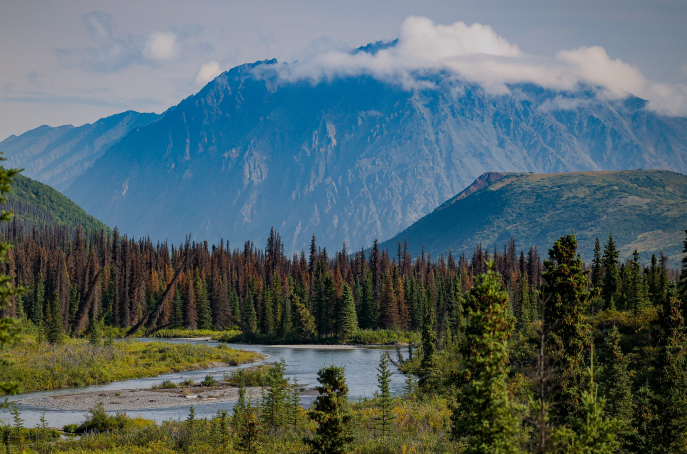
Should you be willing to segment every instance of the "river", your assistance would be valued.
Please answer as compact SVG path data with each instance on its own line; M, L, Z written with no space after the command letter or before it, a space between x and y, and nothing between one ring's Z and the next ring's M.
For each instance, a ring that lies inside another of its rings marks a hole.
M261 363L268 364L283 358L286 364L286 377L292 379L297 378L300 385L313 390L318 384L316 379L318 370L324 366L332 364L345 367L346 380L349 387L349 396L353 399L372 397L377 389L377 369L381 353L388 351L395 359L395 350L388 347L327 348L301 348L239 344L228 344L233 348L256 351L270 356ZM190 378L200 382L208 373L220 380L227 373L242 367L251 367L254 363L235 367L224 367L168 374L155 377L128 380L101 385L24 394L9 397L9 402L30 397L61 394L72 394L89 391L150 388L164 380L170 380L177 383ZM189 412L190 404L185 406L129 411L129 415L158 421L185 419ZM61 427L66 424L82 422L84 418L84 411L66 411L45 409L45 417L50 427ZM234 401L195 405L197 417L212 417L221 409L231 410L234 405ZM33 427L39 424L43 409L29 406L20 406L21 414L25 427ZM144 339L136 339L141 342L160 341L175 343L203 343L209 345L218 345L218 343L191 339ZM404 377L397 370L391 377L391 389L394 394L402 392ZM1 409L0 414L0 421L11 423L12 417L7 409ZM308 406L313 400L314 396L302 396L303 405Z

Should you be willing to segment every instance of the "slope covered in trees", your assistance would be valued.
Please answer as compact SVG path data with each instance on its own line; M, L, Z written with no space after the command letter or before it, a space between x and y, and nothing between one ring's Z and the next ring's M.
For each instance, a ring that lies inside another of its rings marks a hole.
M6 211L13 210L14 216L12 223L2 226L3 229L16 229L20 228L27 229L43 225L48 226L59 226L74 230L79 227L83 229L110 232L109 228L97 219L87 214L84 210L58 191L47 185L21 175L16 175L11 186L11 193L7 195L7 202L0 207Z
M423 245L425 252L448 254L449 248L457 255L470 251L478 243L489 249L500 248L512 237L525 246L549 244L566 232L576 232L582 256L585 260L591 260L595 237L605 238L612 232L621 258L629 258L636 249L644 261L650 260L652 254L659 255L662 251L674 264L682 257L681 232L687 224L687 176L668 171L648 170L609 172L581 172L554 174L488 173L483 175L472 185L390 240L383 243L382 247L394 248L398 242L407 239L411 252L416 255Z

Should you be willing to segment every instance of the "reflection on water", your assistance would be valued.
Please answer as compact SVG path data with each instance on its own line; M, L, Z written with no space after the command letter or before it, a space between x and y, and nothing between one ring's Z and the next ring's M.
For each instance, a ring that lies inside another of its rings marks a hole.
M262 363L269 363L284 357L287 379L297 377L300 385L310 390L317 386L317 372L321 367L332 364L345 367L347 381L351 398L372 397L377 389L377 368L381 352L388 351L393 355L392 349L375 347L348 349L316 348L295 348L275 346L260 346L245 344L234 344L230 347L259 352L271 356ZM76 388L11 396L10 401L41 395L72 394L87 391L112 390L150 388L164 380L178 382L191 378L200 382L208 373L219 380L224 374L242 367L250 367L252 363L236 367L224 367L202 370L168 374L152 378L143 378L81 388ZM179 407L128 411L129 416L138 416L160 422L173 419L185 419L189 411L189 406ZM66 424L81 422L84 418L84 412L78 411L45 410L45 416L50 426L61 427ZM196 414L200 417L211 417L221 409L232 410L234 401L196 405ZM21 407L21 416L25 421L24 426L29 427L37 425L43 409L32 407ZM391 393L401 393L404 377L396 371L391 378ZM219 345L215 342L181 339L169 339L164 341L174 343L202 343L210 345ZM6 409L0 411L0 421L11 422L11 416ZM313 396L302 396L303 405L307 406L314 400ZM137 341L148 342L163 339L137 339Z

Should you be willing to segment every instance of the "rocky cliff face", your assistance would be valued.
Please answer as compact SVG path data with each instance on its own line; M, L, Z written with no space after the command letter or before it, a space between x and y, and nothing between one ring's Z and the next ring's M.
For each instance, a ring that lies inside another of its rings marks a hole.
M552 172L654 168L687 172L687 119L660 116L644 109L644 101L634 98L615 102L595 96L593 90L558 94L533 86L513 86L509 95L495 96L441 73L424 77L436 85L431 89L405 89L399 85L364 76L333 79L316 84L308 81L285 83L269 72L276 62L262 62L259 78L253 65L243 65L221 75L195 95L169 110L161 120L133 131L109 149L66 190L66 194L96 217L128 234L180 242L189 232L194 240L230 240L235 246L247 239L262 247L272 225L280 231L287 252L306 247L314 232L320 245L338 249L344 241L350 249L368 245L376 238L390 238L468 186L483 172Z
M160 117L155 114L145 114L129 111L101 119L94 123L76 127L69 125L56 127L42 126L18 136L11 136L0 143L0 149L8 160L3 165L14 168L25 168L23 174L62 191L71 184L74 178L82 173L113 144L135 128L151 123Z

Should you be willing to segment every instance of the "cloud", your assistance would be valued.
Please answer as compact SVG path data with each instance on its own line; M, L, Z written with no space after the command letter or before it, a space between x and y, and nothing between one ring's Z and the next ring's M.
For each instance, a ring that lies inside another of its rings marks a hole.
M215 61L210 61L203 64L199 69L194 79L195 83L199 85L204 85L218 76L221 72L219 63Z
M178 55L180 46L178 42L175 34L166 32L156 32L151 34L143 50L143 56L156 61L168 61L173 59Z
M617 98L631 94L648 100L650 109L674 115L687 115L687 85L672 85L656 83L645 78L639 69L618 59L612 59L602 47L596 46L558 51L553 58L525 54L514 44L509 42L488 25L477 24L467 25L461 21L450 25L435 25L430 19L412 16L406 19L401 26L396 44L373 53L343 51L335 49L311 55L307 58L278 68L278 75L285 80L309 79L315 82L340 76L368 74L378 78L395 80L407 88L433 86L423 75L427 72L445 71L454 76L482 86L489 92L495 94L510 93L510 84L533 83L549 89L569 91L576 90L583 85L598 88L601 96Z
M198 26L187 26L180 29L174 29L163 31L156 31L145 35L118 34L112 16L102 11L96 11L82 15L82 22L93 45L86 47L56 50L58 60L63 67L72 68L76 67L91 73L115 73L133 65L141 65L158 66L178 59L183 56L187 46L183 45L185 40L200 33L203 29ZM186 53L205 53L213 48L206 43L200 43Z

